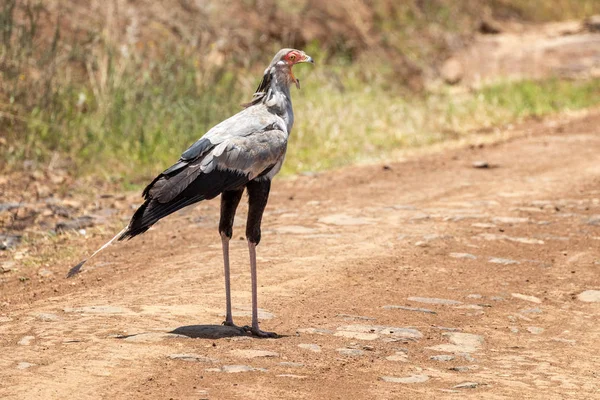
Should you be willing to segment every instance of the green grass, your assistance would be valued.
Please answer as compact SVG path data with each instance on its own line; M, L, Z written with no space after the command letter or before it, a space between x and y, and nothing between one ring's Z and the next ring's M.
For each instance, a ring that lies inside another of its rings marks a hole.
M45 165L62 161L73 172L111 177L125 176L134 181L143 181L170 165L192 143L212 126L241 109L238 105L249 100L272 53L252 56L262 60L260 65L235 63L239 54L219 66L206 62L194 46L170 40L130 45L114 41L114 32L90 32L91 38L65 38L57 23L50 36L40 29L41 3L6 0L0 10L0 154L4 163L0 168L18 168L25 159ZM383 159L401 148L419 147L464 136L477 129L529 116L537 116L600 104L600 80L575 82L554 80L537 82L502 83L471 92L416 93L406 89L402 67L391 60L397 56L418 65L426 65L444 50L442 32L467 32L473 23L472 2L441 0L402 3L378 0L373 3L372 13L361 14L367 27L380 34L377 44L383 52L365 51L362 59L343 42L326 44L314 41L304 47L317 61L317 68L300 66L296 72L303 82L302 91L293 93L296 120L283 173L287 174L333 168L359 161ZM558 0L555 5L562 15L553 14L555 9L544 2L528 2L524 0L494 0L486 4L497 12L510 12L528 20L546 20L558 17L581 16L596 10L600 0ZM18 11L26 18L16 18Z
M600 80L580 81L562 81L558 80L528 81L496 84L474 92L467 92L460 94L448 92L422 95L398 95L380 88L355 86L350 85L344 92L340 92L319 77L319 71L294 104L297 117L284 172L293 173L298 171L327 169L359 161L383 159L399 149L425 146L446 140L463 137L475 130L532 116L541 116L557 112L580 109L600 104Z

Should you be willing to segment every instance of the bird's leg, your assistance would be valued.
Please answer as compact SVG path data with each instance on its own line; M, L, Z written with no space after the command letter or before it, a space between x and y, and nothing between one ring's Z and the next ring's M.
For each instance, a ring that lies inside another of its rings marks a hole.
M259 243L261 238L261 231L260 227L263 213L266 206L270 189L270 179L250 181L247 185L249 200L249 207L246 234L248 243L250 260L251 279L252 291L252 324L249 330L252 334L261 337L277 337L277 333L261 331L259 327L258 318L257 283L256 247Z
M243 194L243 190L238 191L230 191L222 193L221 204L221 214L219 226L219 230L222 241L224 267L226 302L226 318L222 325L237 327L233 322L231 300L230 277L229 246L229 242L232 236L232 231L235 214L236 209Z

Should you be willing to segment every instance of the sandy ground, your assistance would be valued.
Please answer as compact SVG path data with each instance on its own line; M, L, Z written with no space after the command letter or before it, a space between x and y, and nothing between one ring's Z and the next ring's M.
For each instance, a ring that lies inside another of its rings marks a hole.
M111 237L111 231L76 239L78 254L52 260L39 278L19 283L19 273L1 273L0 332L0 399L270 399L587 399L600 398L600 292L600 208L600 112L584 116L523 124L511 138L492 145L468 147L415 157L399 163L348 168L333 172L276 181L263 225L263 241L259 247L259 294L262 328L280 333L277 339L251 339L223 327L224 297L220 241L217 233L218 201L206 202L167 218L142 237L109 249L74 280L62 278L73 262ZM250 282L246 244L242 237L246 207L240 209L232 249L232 283L236 322L249 324ZM492 168L472 168L473 161L487 161Z

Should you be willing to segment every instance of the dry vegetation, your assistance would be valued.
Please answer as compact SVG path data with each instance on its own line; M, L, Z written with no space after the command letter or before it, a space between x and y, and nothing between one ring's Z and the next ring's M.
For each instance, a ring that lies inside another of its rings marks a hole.
M233 113L251 95L263 67L278 47L289 46L302 48L318 60L319 69L300 68L297 74L302 78L304 89L295 95L297 122L287 164L287 172L327 168L366 158L378 158L397 147L422 145L460 135L470 130L528 115L538 115L567 108L581 108L600 102L599 82L566 83L557 81L504 84L459 95L443 92L430 93L424 89L424 81L436 75L441 62L454 50L466 45L484 18L538 21L583 17L600 11L599 0L526 1L522 0L459 1L441 0L396 2L391 0L322 2L317 0L209 1L173 0L45 1L5 0L0 8L0 149L4 162L0 168L20 168L25 160L45 165L50 161L79 167L79 171L113 174L127 171L128 176L151 176L176 158L184 148L215 123Z

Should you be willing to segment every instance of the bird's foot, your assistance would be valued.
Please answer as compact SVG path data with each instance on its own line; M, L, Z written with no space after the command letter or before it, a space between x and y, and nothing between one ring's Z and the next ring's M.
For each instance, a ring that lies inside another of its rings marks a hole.
M277 333L273 332L269 332L260 330L258 327L245 326L241 329L243 329L247 332L251 333L254 336L261 338L275 338L279 337Z

